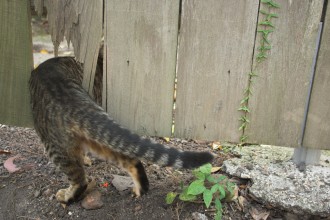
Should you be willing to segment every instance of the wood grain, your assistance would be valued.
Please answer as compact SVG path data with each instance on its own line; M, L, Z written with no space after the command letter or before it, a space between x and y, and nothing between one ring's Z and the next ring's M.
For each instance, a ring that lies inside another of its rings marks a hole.
M99 49L102 36L103 14L103 0L72 0L70 1L46 1L45 4L47 9L49 25L49 29L55 48L55 55L60 42L61 42L65 39L73 44L75 56L79 62L84 63L84 70L83 87L92 95L92 91ZM41 3L36 1L37 7Z
M330 6L328 3L327 10L319 53L312 92L309 111L307 121L306 129L303 144L303 146L310 148L321 149L325 149L330 150L330 94L330 64L329 60L330 56Z
M160 1L148 0L110 0L105 2L105 16L106 20L105 33L105 44L107 60L106 67L107 77L107 101L106 99L107 110L112 116L116 120L124 126L140 134L167 136L171 134L172 113L177 41L178 27L179 1L165 0Z
M4 124L20 126L32 126L32 120L29 99L28 82L33 65L32 50L31 27L30 8L29 1L13 0L8 1L0 1L0 104L0 123Z
M281 9L276 9L272 12L278 13L279 17L272 20L276 28L274 32L269 36L272 46L271 52L269 58L258 66L256 72L260 75L256 79L253 87L254 93L249 103L251 111L251 119L250 127L247 129L248 141L252 142L285 146L297 147L301 136L304 114L307 98L312 66L312 62L315 50L318 28L322 10L323 0L308 1L310 0L295 0L293 1L281 0L276 1L281 5ZM255 50L260 45L257 44Z
M238 129L239 125L240 112L238 110L244 89L246 88L248 81L248 73L251 71L255 32L258 12L258 0L248 1L243 0L237 1L215 0L184 0L183 3L179 41L177 80L178 78L177 99L177 108L175 118L175 136L180 137L214 140L225 140L238 142L241 133Z

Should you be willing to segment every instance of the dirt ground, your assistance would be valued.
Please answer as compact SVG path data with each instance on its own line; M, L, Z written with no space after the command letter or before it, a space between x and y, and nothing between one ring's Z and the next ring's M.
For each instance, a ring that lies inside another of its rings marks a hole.
M164 203L167 192L178 190L181 180L186 184L193 179L191 171L185 170L176 171L170 168L164 168L151 164L144 164L150 181L150 191L140 198L133 198L130 190L120 192L111 184L114 174L128 176L122 170L110 163L92 158L92 166L86 167L87 172L89 177L93 177L97 183L96 188L101 194L101 199L104 203L103 207L96 210L87 210L82 207L80 202L76 202L68 206L64 207L56 201L55 194L58 189L66 187L67 182L65 176L56 170L54 164L50 163L43 150L43 146L34 130L30 128L23 128L0 125L0 194L1 198L0 209L0 219L6 220L19 219L117 219L192 219L192 213L197 212L205 215L210 219L214 219L214 206L206 210L202 203L184 203L177 200L171 205ZM268 219L288 219L285 212L269 206L265 206L252 199L248 194L249 183L242 180L232 178L239 187L239 195L246 199L245 205L242 207L237 200L229 203L224 203L223 214L223 219L263 219L256 217L256 213L269 213ZM208 142L176 139L172 139L166 143L170 146L185 150L211 150ZM3 165L6 160L17 155L21 156L13 161L21 170L10 174ZM212 151L218 155L213 163L213 166L220 166L224 160L233 156L221 151ZM162 144L166 140L152 138ZM108 187L104 187L103 182L110 183Z

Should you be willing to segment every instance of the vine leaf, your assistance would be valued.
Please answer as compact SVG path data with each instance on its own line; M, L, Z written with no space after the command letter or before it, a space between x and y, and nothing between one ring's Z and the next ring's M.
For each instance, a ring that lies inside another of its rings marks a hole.
M267 8L268 5L268 11L266 10L259 9L259 14L265 15L263 20L258 23L260 27L257 31L261 36L260 42L260 46L257 48L258 52L255 56L255 59L258 64L268 58L267 57L268 52L272 49L271 43L268 37L270 33L274 32L275 26L271 21L272 18L279 18L278 14L270 12L272 8L280 8L280 5L272 0L260 0ZM255 66L249 74L249 82L247 87L244 91L244 96L240 103L241 107L238 110L243 112L244 116L243 116L238 120L242 122L238 130L243 130L242 135L240 138L240 142L245 142L248 137L245 133L245 129L250 122L247 116L250 111L248 107L249 99L252 94L252 89L254 82L253 78L258 76L254 71L256 67ZM218 218L216 214L216 219Z
M250 112L250 110L247 106L243 106L238 109L239 111Z
M263 21L258 23L260 24L258 25L269 26L274 28L274 25L269 21Z
M261 2L267 4L269 7L280 8L280 5L278 3L274 2L271 0L261 0Z

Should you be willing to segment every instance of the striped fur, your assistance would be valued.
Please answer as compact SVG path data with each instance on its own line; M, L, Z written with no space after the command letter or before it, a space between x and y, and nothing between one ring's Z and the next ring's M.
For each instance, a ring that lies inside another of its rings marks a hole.
M35 128L41 139L51 160L67 175L70 182L70 188L59 190L56 197L60 202L67 203L76 199L86 189L87 183L83 166L83 155L87 152L91 152L103 159L115 161L131 175L135 184L134 192L138 196L147 191L149 184L141 160L149 161L164 166L172 166L178 168L194 168L211 161L213 157L209 152L185 152L143 139L118 125L97 103L101 102L100 90L102 75L102 59L99 59L99 64L94 85L94 98L97 102L92 99L81 86L82 80L82 66L71 57L61 57L48 60L32 71L30 81L31 104Z

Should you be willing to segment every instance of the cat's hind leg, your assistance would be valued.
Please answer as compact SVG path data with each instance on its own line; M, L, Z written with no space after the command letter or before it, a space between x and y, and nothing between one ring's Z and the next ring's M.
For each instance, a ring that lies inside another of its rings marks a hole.
M140 160L128 157L122 154L115 153L115 157L119 165L128 172L129 175L131 176L134 183L133 193L134 193L136 197L140 197L141 195L146 193L149 189L149 183L145 170L141 161Z
M57 167L67 176L70 183L69 187L65 189L60 189L56 194L56 198L59 202L64 203L70 203L76 200L83 194L87 187L87 183L84 169L83 164L84 164L83 153L82 149L79 146L63 150L63 148L56 146L48 149L50 149L48 153L50 158Z

